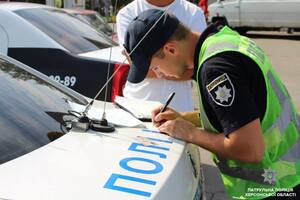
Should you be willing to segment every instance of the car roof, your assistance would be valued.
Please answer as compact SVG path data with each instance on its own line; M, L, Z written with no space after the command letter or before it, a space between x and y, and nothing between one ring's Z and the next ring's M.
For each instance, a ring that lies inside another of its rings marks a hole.
M20 10L24 9L39 8L55 8L53 7L48 6L41 4L30 3L20 2L1 2L0 5L0 9L12 11Z

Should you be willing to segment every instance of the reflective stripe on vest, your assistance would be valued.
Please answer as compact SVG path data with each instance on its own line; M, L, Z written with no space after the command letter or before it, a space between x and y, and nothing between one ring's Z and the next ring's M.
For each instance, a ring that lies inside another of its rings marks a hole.
M216 159L215 162L216 164L222 173L230 176L247 180L262 184L271 185L271 186L276 185L276 172L272 169L271 168L265 169L254 169L242 167L229 167L226 160L216 156L218 158L218 162Z
M213 45L212 45L207 48L205 52L204 57L205 57L209 55L213 52L215 52L222 49L234 49L238 50L239 48L239 46L235 44L231 43L225 43L219 44L220 43Z
M286 98L282 91L276 83L274 78L270 70L268 74L267 74L273 88L276 94L283 109L280 115L277 119L275 123L268 129L268 131L272 131L269 129L273 129L277 127L278 127L280 131L280 133L283 133L286 128L291 121L293 121L296 125L299 134L300 132L300 117L297 113L297 115L293 115L291 104L288 98ZM295 162L299 160L300 158L300 136L299 136L297 141L293 146L286 154L282 156L281 160L287 161L290 162Z
M267 75L276 94L283 109L280 115L277 119L276 122L268 129L274 129L277 125L279 128L281 133L283 132L291 121L294 121L297 127L298 132L300 132L300 122L299 115L293 115L292 108L290 103L290 99L285 97L285 96L278 85L277 85L273 76L271 72L269 71Z

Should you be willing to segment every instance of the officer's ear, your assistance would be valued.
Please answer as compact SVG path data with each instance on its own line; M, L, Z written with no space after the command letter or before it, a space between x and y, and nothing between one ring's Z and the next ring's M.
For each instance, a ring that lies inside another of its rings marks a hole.
M177 53L177 48L176 43L172 41L168 41L163 47L163 49L164 53L168 55L168 54L172 55L176 55L178 52Z

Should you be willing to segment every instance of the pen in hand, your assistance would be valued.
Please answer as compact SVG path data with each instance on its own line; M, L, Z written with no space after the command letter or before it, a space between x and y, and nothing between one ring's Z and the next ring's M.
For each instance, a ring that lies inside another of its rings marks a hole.
M165 112L168 106L173 98L175 94L175 92L172 92L168 97L166 102L159 112L160 113L161 113ZM154 125L157 127L159 126L167 120L160 120L162 121L157 122L159 121L155 122L157 121L153 121Z
M164 105L160 111L161 114L163 112L166 111L167 108L173 98L175 94L175 92L172 92L167 99L166 103Z

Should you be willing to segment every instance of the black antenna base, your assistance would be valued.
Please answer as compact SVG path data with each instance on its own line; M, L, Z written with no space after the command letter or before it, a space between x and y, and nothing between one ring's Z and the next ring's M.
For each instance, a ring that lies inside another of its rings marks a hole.
M113 124L109 123L108 122L106 119L102 119L100 120L92 120L90 127L93 130L99 132L105 132L109 133L110 132L114 132L115 130L115 128Z

